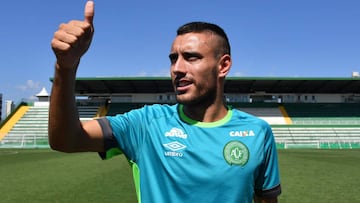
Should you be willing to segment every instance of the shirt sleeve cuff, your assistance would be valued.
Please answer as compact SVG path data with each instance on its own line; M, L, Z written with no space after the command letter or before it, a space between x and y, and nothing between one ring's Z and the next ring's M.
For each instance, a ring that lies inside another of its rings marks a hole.
M266 190L255 190L255 192L256 196L264 198L271 198L279 196L281 193L281 188L280 184L270 189Z
M120 149L117 141L113 134L113 132L108 119L106 117L102 117L104 118L97 119L98 122L101 127L103 133L104 141L104 152L100 152L98 153L100 157L100 158L104 160L109 159L117 155L122 154L122 152Z

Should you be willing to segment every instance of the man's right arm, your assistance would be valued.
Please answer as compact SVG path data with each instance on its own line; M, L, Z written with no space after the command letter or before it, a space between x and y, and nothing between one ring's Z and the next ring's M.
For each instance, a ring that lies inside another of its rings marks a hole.
M55 32L51 45L56 57L55 74L50 98L49 119L49 143L52 149L65 152L72 152L91 151L102 152L104 148L101 128L97 121L89 121L85 123L80 122L75 99L75 81L77 68L83 55L89 49L94 31L93 23L94 11L94 2L88 1L85 6L84 21L70 21L69 23L60 25L58 31Z

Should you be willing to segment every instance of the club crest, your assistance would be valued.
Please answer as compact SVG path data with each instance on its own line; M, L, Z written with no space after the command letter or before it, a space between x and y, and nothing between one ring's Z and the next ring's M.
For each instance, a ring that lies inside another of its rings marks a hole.
M225 146L223 150L223 155L226 161L229 165L234 165L245 166L247 163L249 159L249 151L246 145L239 141L229 141Z

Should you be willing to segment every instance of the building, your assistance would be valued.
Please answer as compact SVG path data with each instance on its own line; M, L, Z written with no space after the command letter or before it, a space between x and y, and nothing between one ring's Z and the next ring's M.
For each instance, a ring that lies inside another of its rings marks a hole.
M2 120L2 95L0 92L0 123Z
M36 95L36 96L38 99L39 100L34 103L34 106L39 106L48 107L49 105L49 94L44 86L41 91L37 94Z
M6 103L6 110L5 110L6 112L5 117L7 117L12 113L15 108L15 105L13 101L11 100L6 100L5 105Z

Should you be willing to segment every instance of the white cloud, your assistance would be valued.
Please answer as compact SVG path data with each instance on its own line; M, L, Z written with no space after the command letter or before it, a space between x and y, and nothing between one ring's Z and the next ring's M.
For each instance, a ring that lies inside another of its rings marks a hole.
M40 84L42 83L31 80L27 80L25 83L17 86L16 89L20 90L19 94L21 95L21 100L32 101L36 101L37 99L37 97L35 95L40 91L41 87Z
M40 85L40 82L35 82L32 80L27 80L26 83L21 85L17 86L17 88L24 92L30 90L34 90L39 89Z

